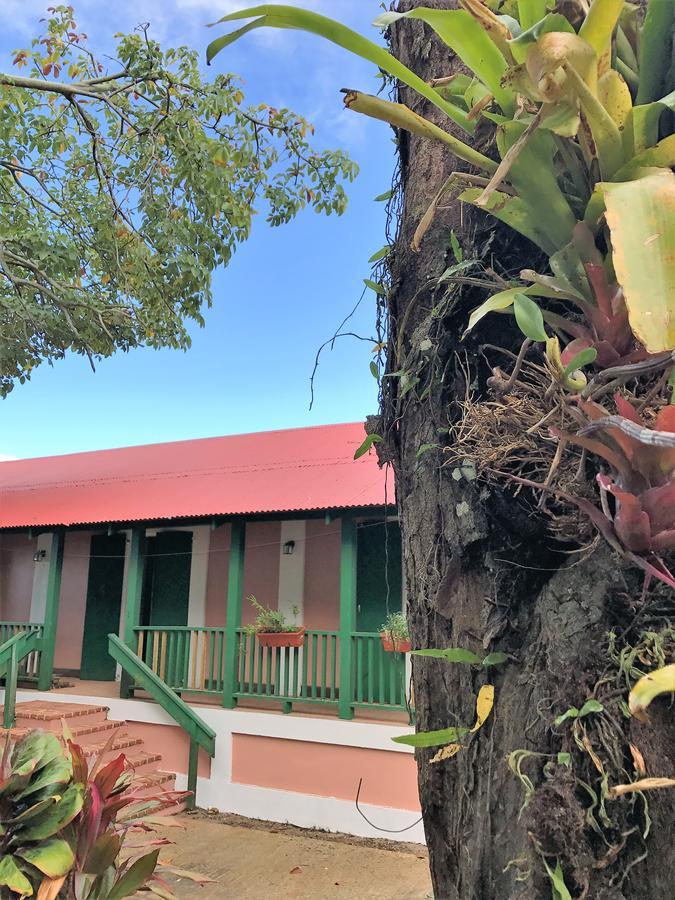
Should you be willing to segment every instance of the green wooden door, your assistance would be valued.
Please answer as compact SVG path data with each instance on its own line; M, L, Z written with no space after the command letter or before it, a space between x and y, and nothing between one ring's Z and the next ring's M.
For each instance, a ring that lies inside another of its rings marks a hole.
M146 563L142 610L142 623L156 627L169 626L186 626L188 619L189 589L192 554L192 531L164 531L148 539L146 550Z
M388 612L399 612L402 607L401 554L401 537L398 523L364 523L358 527L357 550L357 631L377 632L385 620Z
M108 633L119 634L126 539L124 534L108 535L95 535L91 537L87 595L80 673L81 679L111 681L115 679L116 663L108 653Z
M378 633L389 612L399 612L402 608L401 540L399 523L366 523L358 526L357 539L357 631ZM378 640L372 661L373 671L369 670L368 658L364 654L357 666L356 679L360 670L364 698L371 689L376 697L385 696L390 701L400 702L403 696L405 672L402 655L383 652Z

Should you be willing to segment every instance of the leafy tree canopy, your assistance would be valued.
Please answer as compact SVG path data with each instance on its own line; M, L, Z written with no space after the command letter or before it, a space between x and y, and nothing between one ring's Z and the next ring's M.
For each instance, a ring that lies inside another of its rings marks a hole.
M162 50L145 29L116 36L116 61L99 61L75 23L72 6L51 7L45 34L14 54L12 73L0 75L0 395L8 394L17 380L22 384L41 361L62 358L68 350L88 355L89 361L140 345L185 348L191 343L184 323L189 319L202 323L201 308L211 302L210 275L219 264L226 264L237 244L248 237L253 215L262 208L270 225L284 224L306 205L326 214L343 212L346 202L343 183L354 178L357 168L343 153L311 149L312 126L291 111L264 106L247 107L237 76L217 75L210 83L200 76L197 54L185 48Z

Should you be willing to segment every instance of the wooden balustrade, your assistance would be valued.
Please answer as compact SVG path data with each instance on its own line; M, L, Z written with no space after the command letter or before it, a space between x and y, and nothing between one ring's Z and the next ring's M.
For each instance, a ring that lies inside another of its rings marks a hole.
M163 627L138 627L134 629L137 640L135 651L138 657L160 678L175 691L188 691L192 693L222 693L223 685L225 654L225 628L169 626Z

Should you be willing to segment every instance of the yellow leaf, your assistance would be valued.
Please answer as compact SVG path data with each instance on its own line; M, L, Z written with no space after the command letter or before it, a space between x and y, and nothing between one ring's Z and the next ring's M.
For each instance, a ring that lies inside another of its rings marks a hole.
M485 685L480 688L476 704L476 721L474 725L470 730L473 733L480 729L490 714L492 710L494 702L494 685Z
M598 82L598 98L619 129L623 129L628 115L632 109L632 98L627 84L621 75L614 69L609 69L600 78Z
M637 746L629 742L629 748L632 756L635 769L640 776L646 775L646 767L643 756Z
M485 685L480 688L476 703L476 719L475 723L470 730L470 733L475 733L480 729L490 714L492 710L494 702L494 685ZM442 747L434 756L429 763L436 763L453 757L462 749L462 745L457 743L452 743Z
M675 692L675 664L671 664L644 675L634 686L629 695L628 705L632 714L642 721L648 721L644 711L655 697L662 693Z

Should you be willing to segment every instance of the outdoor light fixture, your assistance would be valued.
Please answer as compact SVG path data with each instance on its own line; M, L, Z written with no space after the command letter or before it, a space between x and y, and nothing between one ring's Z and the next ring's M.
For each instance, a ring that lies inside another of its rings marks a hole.
M46 551L45 549L41 549L37 551L34 554L33 558L34 562L39 562L44 559L45 559L46 555Z
M283 544L282 551L284 555L293 555L295 548L295 540L289 540Z

